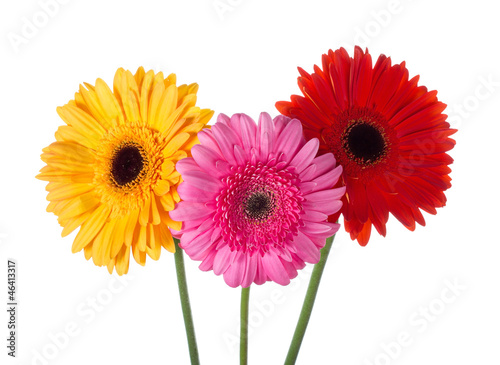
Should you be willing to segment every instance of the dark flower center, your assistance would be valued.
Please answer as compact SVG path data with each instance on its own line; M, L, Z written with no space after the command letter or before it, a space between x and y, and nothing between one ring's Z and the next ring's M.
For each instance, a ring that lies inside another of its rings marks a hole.
M268 217L272 210L271 198L268 195L261 192L257 192L250 196L246 203L245 212L247 216L253 219L264 219Z
M116 152L113 158L111 173L114 180L120 187L134 181L138 177L142 170L144 165L144 161L138 146L132 145L126 145Z
M378 161L386 152L386 141L380 130L372 126L372 125L361 122L355 122L346 128L343 140L343 147L352 157L360 162L367 163L373 163Z

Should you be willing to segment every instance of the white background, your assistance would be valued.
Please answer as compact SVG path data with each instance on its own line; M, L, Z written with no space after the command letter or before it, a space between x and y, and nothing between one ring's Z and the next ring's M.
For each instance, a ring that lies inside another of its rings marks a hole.
M0 126L0 197L0 299L6 305L6 258L18 261L18 359L6 357L7 317L4 308L0 317L0 364L188 364L188 353L176 284L173 255L165 251L158 262L148 261L144 269L133 262L124 283L84 259L83 253L71 254L72 236L62 239L55 215L46 213L45 184L34 177L43 164L39 157L42 148L54 141L53 133L62 122L54 109L70 100L82 81L93 83L98 76L110 84L118 66L135 71L138 66L177 74L178 84L199 82L198 105L226 113L244 112L256 118L262 110L277 115L274 103L299 92L296 82L298 65L310 71L328 49L346 46L351 54L355 43L367 46L375 59L381 52L392 57L394 64L406 60L411 76L421 74L420 84L439 91L438 98L448 105L449 121L458 129L456 149L451 150L453 187L447 192L448 204L435 216L425 215L427 226L408 231L392 217L389 221L387 238L374 235L366 248L359 247L341 230L328 263L298 364L395 365L424 364L499 364L500 323L498 209L498 152L500 84L499 18L491 0L461 1L401 0L352 1L220 0L217 4L228 4L227 10L218 13L212 0L172 1L124 1L70 0L43 11L42 0L2 1L0 11L0 108L2 119ZM185 258L201 360L205 364L235 364L238 360L237 343L240 290L227 287L221 277L199 271L196 263ZM310 269L286 288L271 284L251 288L250 364L283 364L307 284ZM459 283L455 293L447 290L447 283ZM425 320L420 309L428 308L432 316ZM96 298L99 311L90 308L91 298ZM28 29L25 22L36 22L36 29ZM406 339L396 346L402 332Z

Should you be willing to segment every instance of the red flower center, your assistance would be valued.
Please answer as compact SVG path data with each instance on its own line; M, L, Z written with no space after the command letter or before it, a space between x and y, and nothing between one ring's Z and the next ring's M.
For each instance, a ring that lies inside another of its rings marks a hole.
M352 121L345 130L342 137L343 147L346 152L352 160L354 160L360 164L374 164L385 156L387 144L380 130L372 125L366 123L362 120L358 120L356 121Z
M382 116L371 109L354 107L338 115L332 126L324 131L323 138L328 148L336 157L339 163L344 167L344 171L347 176L355 176L361 178L368 178L377 172L379 166L387 167L387 164L393 163L392 147L396 141L394 133Z

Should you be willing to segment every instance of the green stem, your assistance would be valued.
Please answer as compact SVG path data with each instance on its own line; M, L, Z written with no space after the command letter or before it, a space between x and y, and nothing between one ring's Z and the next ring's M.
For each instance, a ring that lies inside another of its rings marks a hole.
M175 254L174 254L176 269L178 285L186 332L191 362L192 365L200 365L199 358L192 315L189 298L184 264L183 251L179 246L179 240L174 238L175 248Z
M240 336L240 365L248 365L248 323L249 305L250 287L246 288L242 288L241 297L241 313Z
M321 249L321 256L320 260L314 267L309 284L302 308L290 347L285 361L285 365L292 365L296 363L297 358L306 330L312 311L320 282L325 265L335 236L334 236L327 238L325 246Z

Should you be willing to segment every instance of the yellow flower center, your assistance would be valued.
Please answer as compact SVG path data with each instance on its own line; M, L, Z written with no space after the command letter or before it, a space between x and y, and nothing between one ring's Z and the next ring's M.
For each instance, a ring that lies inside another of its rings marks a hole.
M146 158L144 150L141 146L134 143L126 143L116 149L111 162L111 170L110 177L116 185L123 188L128 185L135 185L140 181L143 176L142 171L147 170L148 161L144 159Z
M111 128L103 138L96 152L96 159L94 181L95 186L102 203L107 204L112 211L111 218L120 217L132 211L141 207L150 196L154 187L161 178L161 167L164 161L163 150L166 144L164 134L137 123L128 123Z

